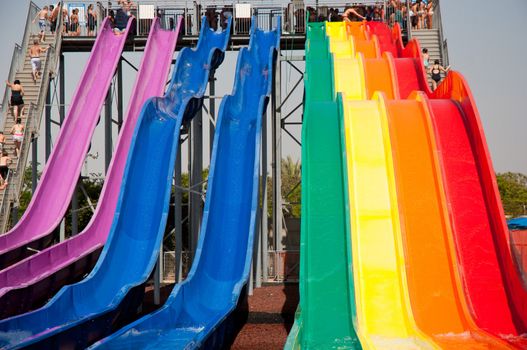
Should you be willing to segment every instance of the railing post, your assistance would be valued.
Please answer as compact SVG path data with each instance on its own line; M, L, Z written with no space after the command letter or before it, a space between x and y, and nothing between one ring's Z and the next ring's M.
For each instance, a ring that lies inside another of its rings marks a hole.
M45 157L46 163L51 153L51 90L51 84L49 84L48 89L46 96L45 119L45 141Z
M107 93L105 104L105 163L105 173L107 173L111 161L112 151L112 99L111 95L112 87L112 83L110 83L109 89Z
M63 119L64 121L66 111L65 106L65 61L64 54L60 54L60 58L59 69L60 70L59 79L60 90L59 103L60 124L62 125Z
M36 190L38 178L37 170L38 161L37 163L38 155L37 149L38 143L38 138L35 137L35 134L33 134L31 144L32 142L32 194L34 194Z

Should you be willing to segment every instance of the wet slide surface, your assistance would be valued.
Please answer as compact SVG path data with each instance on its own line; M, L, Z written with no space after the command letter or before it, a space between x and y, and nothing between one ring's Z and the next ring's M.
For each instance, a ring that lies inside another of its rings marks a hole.
M36 190L29 205L21 219L14 228L0 237L0 270L34 253L26 248L29 246L40 251L53 241L52 232L59 224L65 214L78 181L82 166L108 90L111 80L116 68L130 27L133 21L129 21L125 33L119 36L114 35L109 22L106 18L102 25L102 29L96 41L72 99L70 108L63 123L49 159L46 164Z
M143 107L132 138L115 216L107 242L92 273L80 283L65 287L45 306L41 309L0 322L1 340L0 345L15 348L31 345L46 348L57 348L68 346L84 347L111 332L115 322L135 314L142 296L143 285L153 269L165 229L176 152L179 144L179 132L183 119L192 117L196 112L207 85L211 68L215 69L222 61L224 51L227 45L230 25L225 32L216 33L209 29L208 22L203 20L197 49L185 49L180 52L171 82L164 97L149 99Z
M346 184L343 178L345 164L343 158L344 146L340 137L342 124L333 92L332 68L323 23L312 23L308 25L306 60L306 72L304 78L306 97L302 129L302 207L300 281L300 303L293 328L288 338L285 349L325 349L329 348L360 349L360 343L353 327L353 318L356 312L352 273L349 268L352 261L345 248L349 245L349 231L346 219Z
M192 268L186 280L175 287L165 305L159 310L123 328L111 336L95 344L92 348L125 349L131 348L154 349L168 349L221 348L228 339L231 331L230 318L247 281L252 257L257 216L259 181L259 159L262 117L267 105L267 100L271 92L275 51L279 44L280 36L279 30L264 32L256 28L256 22L254 18L249 49L242 49L239 54L233 95L226 96L222 102L216 127L206 201L198 246Z
M126 115L95 213L84 231L65 241L44 250L0 272L0 314L3 318L28 311L36 305L40 306L65 284L73 282L89 272L89 268L97 259L97 253L103 246L109 233L114 216L130 144L142 106L149 97L157 96L163 93L171 63L179 30L173 31L161 30L158 18L153 23L132 92Z

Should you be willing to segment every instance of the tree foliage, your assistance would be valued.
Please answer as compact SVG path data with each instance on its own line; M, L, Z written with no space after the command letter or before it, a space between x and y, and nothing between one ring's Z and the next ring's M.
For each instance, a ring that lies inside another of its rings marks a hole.
M289 156L281 161L281 179L282 183L281 192L283 203L284 213L284 217L292 217L296 218L300 217L301 209L301 164L299 160L295 161ZM268 215L272 217L272 178L268 176L267 183Z
M505 213L507 215L514 216L518 216L527 214L526 210L527 206L527 175L519 173L506 172L508 173L498 173L496 176L500 194Z

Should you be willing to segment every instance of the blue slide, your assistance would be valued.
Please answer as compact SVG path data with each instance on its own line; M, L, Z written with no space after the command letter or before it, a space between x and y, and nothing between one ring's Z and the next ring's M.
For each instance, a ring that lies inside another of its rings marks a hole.
M265 111L272 85L273 67L280 38L279 29L269 32L258 30L253 19L249 49L241 49L236 68L236 79L232 95L226 96L221 105L215 135L208 187L199 243L194 263L186 280L175 287L165 305L156 311L123 328L109 337L94 344L92 348L117 349L188 349L199 348L210 349L222 347L231 330L230 321L240 298L240 294L247 283L253 251L253 243L257 217L259 182L259 162L262 116Z
M203 19L199 42L195 50L185 48L180 52L170 84L164 97L150 98L142 108L131 143L115 216L107 242L95 267L86 279L78 283L62 288L48 304L38 310L4 320L0 324L0 345L7 348L36 347L48 349L84 347L109 334L117 327L122 326L123 320L134 316L143 296L144 286L155 264L165 229L174 167L182 122L193 117L201 106L211 70L216 69L222 61L229 40L230 26L222 33L213 32Z

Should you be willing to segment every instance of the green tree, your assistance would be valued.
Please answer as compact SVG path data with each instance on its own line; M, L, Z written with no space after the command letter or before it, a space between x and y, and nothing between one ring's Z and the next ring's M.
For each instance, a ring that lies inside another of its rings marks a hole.
M281 193L283 201L284 217L293 217L297 218L300 217L301 211L301 164L299 160L295 161L289 156L281 161L281 180L282 184L281 189ZM272 217L272 177L268 176L267 179L267 189L268 211L268 215Z
M498 173L496 176L499 190L504 210L506 215L518 216L527 214L526 210L527 206L527 175L519 173L506 172L508 173Z

